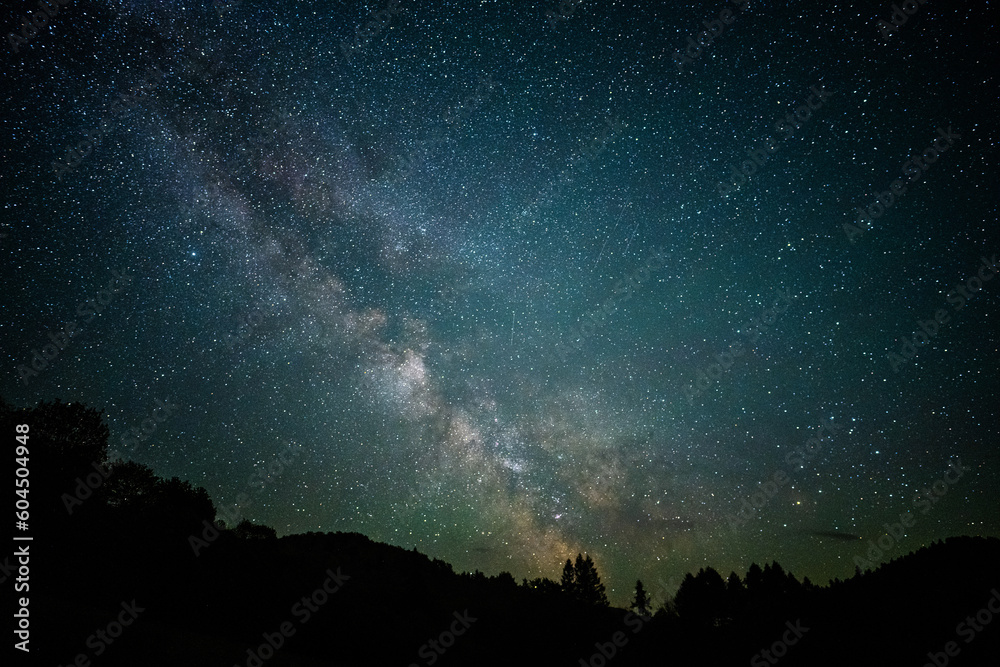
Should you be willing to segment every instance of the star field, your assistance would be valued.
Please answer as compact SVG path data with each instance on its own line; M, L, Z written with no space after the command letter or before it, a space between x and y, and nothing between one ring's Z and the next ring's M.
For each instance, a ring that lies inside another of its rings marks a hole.
M253 496L242 515L286 533L350 530L447 560L458 569L556 578L565 558L590 552L616 604L624 604L636 579L667 580L709 564L725 573L772 560L817 582L853 574L856 556L958 460L968 469L917 519L886 560L950 535L997 535L997 316L1000 282L983 278L998 252L995 16L990 7L926 4L886 38L877 21L891 17L892 4L730 2L675 6L645 3L355 2L70 2L16 52L8 39L3 62L3 268L6 301L0 330L6 367L0 393L18 406L59 398L105 409L113 451L206 488L217 505L231 503L289 444L303 448L297 461ZM737 526L732 518L781 470L789 479ZM688 46L728 7L732 21L693 58ZM39 371L35 355L72 321L78 330ZM887 206L892 182L908 178L904 163L939 147ZM906 346L941 309L950 317L908 355ZM158 399L180 405L173 415L143 433ZM19 33L22 8L3 15L4 33ZM801 468L788 458L812 441Z

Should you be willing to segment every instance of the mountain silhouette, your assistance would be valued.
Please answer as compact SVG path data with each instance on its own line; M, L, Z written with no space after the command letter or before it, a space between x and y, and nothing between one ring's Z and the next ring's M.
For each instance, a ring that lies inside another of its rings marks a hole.
M355 533L307 533L278 537L273 529L244 520L231 527L216 518L216 508L206 492L176 478L164 479L137 462L107 461L107 432L101 413L79 404L43 403L32 409L16 409L0 400L0 422L9 434L17 423L31 424L32 500L31 582L32 656L39 664L94 665L348 666L363 665L747 665L896 665L995 665L1000 654L1000 621L990 623L1000 610L1000 539L958 536L926 546L877 568L822 587L797 578L775 561L724 577L710 566L686 576L671 599L661 603L650 618L641 581L637 585L635 612L608 606L597 563L584 553L565 563L561 583L545 578L517 582L511 574L456 573L447 562ZM14 588L7 561L2 585Z

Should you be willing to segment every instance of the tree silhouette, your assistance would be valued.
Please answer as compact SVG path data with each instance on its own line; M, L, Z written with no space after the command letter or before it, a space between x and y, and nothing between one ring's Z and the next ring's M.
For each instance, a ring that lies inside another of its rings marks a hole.
M703 568L693 577L689 572L682 582L675 599L678 614L682 620L698 625L714 626L720 624L724 616L727 594L726 583L714 568Z
M148 466L132 461L114 462L109 468L109 477L99 490L99 497L119 520L135 526L154 527L159 530L169 530L173 533L188 533L199 530L203 520L213 521L215 514L215 508L206 491L176 477L165 479L158 477Z
M560 585L563 592L568 596L576 598L576 590L575 573L572 561L568 558L564 565Z
M258 525L253 523L248 519L244 519L237 524L233 530L233 534L242 539L254 540L263 539L277 539L276 532L273 528L263 525Z
M522 587L538 591L544 595L551 597L563 595L564 591L561 585L550 579L546 578L536 578L530 581L525 578Z
M92 463L102 464L107 462L107 446L110 433L102 418L103 411L87 407L80 403L65 403L58 400L51 403L41 402L35 409L28 411L36 422L32 425L31 434L45 439L48 452L57 457L62 463L62 470L75 472L88 469Z
M726 585L725 618L727 622L734 622L742 616L746 607L747 601L747 593L745 585L734 570L729 576Z
M761 569L756 563L752 563L747 573L745 581L747 591L752 595L756 595L760 593L762 589L763 574Z
M26 439L31 465L31 524L33 530L61 531L70 517L64 497L90 500L94 489L103 483L109 434L101 412L78 403L57 402L41 402L34 408L16 408L4 401L0 402L0 423L5 433L14 433L14 424L27 424L29 428ZM73 507L78 507L81 503L74 502ZM96 504L91 502L88 511Z
M573 566L574 588L577 599L586 604L605 607L609 606L605 588L591 558L588 554L585 558L579 553ZM564 566L564 577L566 571Z
M785 572L778 562L774 562L765 565L763 569L762 584L763 589L768 596L778 596L784 594L787 587Z
M129 460L113 464L110 469L110 476L102 488L100 494L111 508L123 508L128 507L136 509L146 506L152 502L158 478L151 468L137 462Z
M655 618L662 619L666 619L672 621L676 621L679 617L676 606L676 601L674 597L668 595L658 607L654 616Z
M635 588L634 598L629 608L641 616L646 617L650 616L650 600L642 584L641 580L637 580Z
M201 487L195 487L186 481L173 477L169 479L158 479L155 489L155 503L154 516L161 526L168 527L180 533L188 534L201 528L203 521L213 522L217 511L206 490ZM273 535L274 529L269 529Z

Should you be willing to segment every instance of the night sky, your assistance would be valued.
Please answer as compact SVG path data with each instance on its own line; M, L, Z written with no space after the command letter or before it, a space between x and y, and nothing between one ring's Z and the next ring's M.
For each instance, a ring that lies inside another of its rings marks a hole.
M816 583L849 576L874 539L893 542L875 565L950 535L1000 536L997 304L1000 286L988 265L998 260L996 21L989 2L925 3L890 32L892 3L783 3L515 2L68 2L31 38L19 36L26 1L3 15L2 101L2 396L18 407L58 398L104 409L114 453L206 488L218 507L249 495L239 514L284 533L352 531L449 561L459 570L557 578L564 559L590 552L616 604L625 604L637 577L661 600L686 573L711 564L725 575L771 559ZM883 537L908 509L915 519L898 540ZM298 454L279 475L266 472L289 447Z

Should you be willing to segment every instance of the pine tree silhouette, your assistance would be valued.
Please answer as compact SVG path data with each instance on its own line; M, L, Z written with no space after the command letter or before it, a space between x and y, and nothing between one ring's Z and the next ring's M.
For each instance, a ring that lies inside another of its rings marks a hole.
M574 574L574 586L577 599L586 604L605 607L609 606L605 588L593 562L589 555L584 558L582 554L578 554L573 568Z
M576 586L575 573L572 561L568 558L564 565L560 585L563 592L570 597L576 598L577 594Z
M651 603L640 579L636 581L635 592L634 598L629 608L642 617L648 617L651 615L650 611Z

